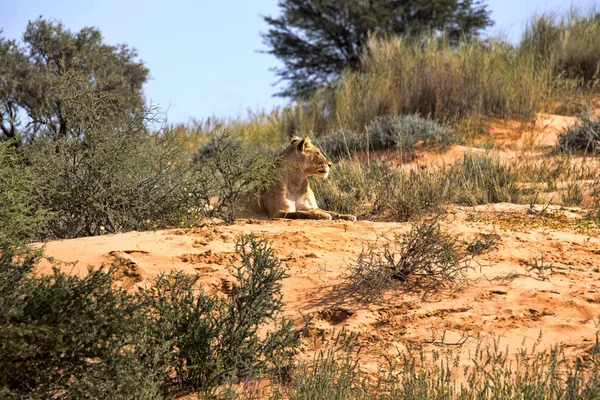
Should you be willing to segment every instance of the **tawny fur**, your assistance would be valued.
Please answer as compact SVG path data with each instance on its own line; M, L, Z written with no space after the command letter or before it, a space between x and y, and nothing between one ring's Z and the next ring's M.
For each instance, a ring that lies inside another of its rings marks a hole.
M308 176L317 176L326 180L329 173L331 163L311 141L307 136L304 140L296 136L291 139L290 144L279 157L276 163L277 176L273 179L269 187L261 193L258 202L254 202L249 208L254 216L258 213L266 214L267 218L318 219L323 220L340 219L356 221L356 217L352 215L346 215L320 209L317 204L315 197L308 180Z

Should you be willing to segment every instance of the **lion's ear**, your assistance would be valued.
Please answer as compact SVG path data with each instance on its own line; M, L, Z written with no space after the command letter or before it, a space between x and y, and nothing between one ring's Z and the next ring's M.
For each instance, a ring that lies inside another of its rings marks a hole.
M291 143L293 144L294 142L298 142L302 140L302 138L298 136L295 135L291 137L290 142Z
M302 150L303 152L306 148L311 142L310 138L307 136L299 142L298 146L298 150L302 152Z

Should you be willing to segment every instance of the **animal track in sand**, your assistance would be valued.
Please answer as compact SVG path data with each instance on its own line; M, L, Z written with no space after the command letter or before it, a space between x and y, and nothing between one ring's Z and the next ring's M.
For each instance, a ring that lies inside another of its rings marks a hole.
M135 259L131 255L133 254L148 255L148 251L130 250L122 250L124 251L115 250L108 253L114 258L113 264L117 266L118 270L116 277L116 279L121 281L123 286L128 289L135 284L140 282L143 280L141 274L141 269Z
M210 249L202 253L196 253L186 254L179 256L182 262L188 262L194 264L200 263L205 264L230 265L234 263L238 260L238 254L231 252L214 252Z
M342 323L352 316L354 313L343 308L330 308L317 312L317 317L333 325L338 325Z

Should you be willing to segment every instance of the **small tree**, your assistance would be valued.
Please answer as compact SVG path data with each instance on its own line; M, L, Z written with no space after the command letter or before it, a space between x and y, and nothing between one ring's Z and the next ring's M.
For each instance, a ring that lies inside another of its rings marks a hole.
M266 52L279 58L284 64L284 68L275 70L281 80L289 82L289 86L276 95L284 97L303 97L309 95L319 86L330 82L338 77L344 69L361 70L361 55L364 51L372 34L382 34L419 36L428 31L442 31L453 41L457 41L462 36L472 37L477 35L480 30L492 24L488 11L478 0L372 0L368 1L348 0L278 0L282 12L279 17L264 16L265 21L272 27L263 35L264 43L270 48Z
M143 292L143 297L149 308L149 313L158 317L150 327L150 337L155 339L157 347L166 345L170 347L169 354L164 355L160 360L163 364L164 374L183 387L202 389L207 394L213 392L218 385L229 380L233 381L242 377L254 377L266 372L276 372L289 366L304 328L295 329L291 321L282 316L283 306L281 288L281 281L288 276L268 242L253 235L241 235L236 242L236 251L241 260L231 271L236 281L229 296L225 297L205 292L197 282L198 278L176 272L158 277L153 288ZM266 333L261 333L261 328L270 327Z
M228 223L233 223L240 207L249 196L256 195L270 183L273 173L274 161L264 154L259 152L252 152L245 150L242 142L228 132L223 132L213 138L209 145L196 155L196 167L193 194L198 206L207 211L207 215L222 218Z
M61 113L69 128L63 136L42 135L23 147L32 170L38 197L38 206L51 212L47 227L47 235L52 238L63 238L94 235L102 233L178 225L187 217L191 200L186 191L186 181L191 162L187 153L174 133L169 130L155 134L148 129L153 112L142 109L131 112L116 105L115 95L101 91L87 81L86 76L76 71L70 71L61 77L52 88L58 101L62 104Z
M65 114L65 108L54 89L62 76L71 71L76 71L86 77L86 81L100 92L111 95L115 109L134 110L143 105L142 87L148 76L148 70L141 61L136 61L137 52L125 45L112 46L103 43L100 31L92 27L84 28L76 33L69 32L60 22L51 22L41 19L29 23L23 36L24 47L19 46L16 42L0 37L0 139L15 137L19 132L20 122L18 118L20 112L24 111L28 117L27 125L22 130L26 137L45 135L55 139L68 134L72 128Z

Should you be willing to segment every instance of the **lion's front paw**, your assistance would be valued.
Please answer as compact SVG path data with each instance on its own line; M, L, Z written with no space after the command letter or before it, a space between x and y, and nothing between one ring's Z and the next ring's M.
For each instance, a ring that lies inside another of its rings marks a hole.
M322 219L325 220L332 220L333 218L331 214L327 213L322 213Z
M357 217L353 215L342 215L341 218L342 219L350 221L355 222L357 221Z

